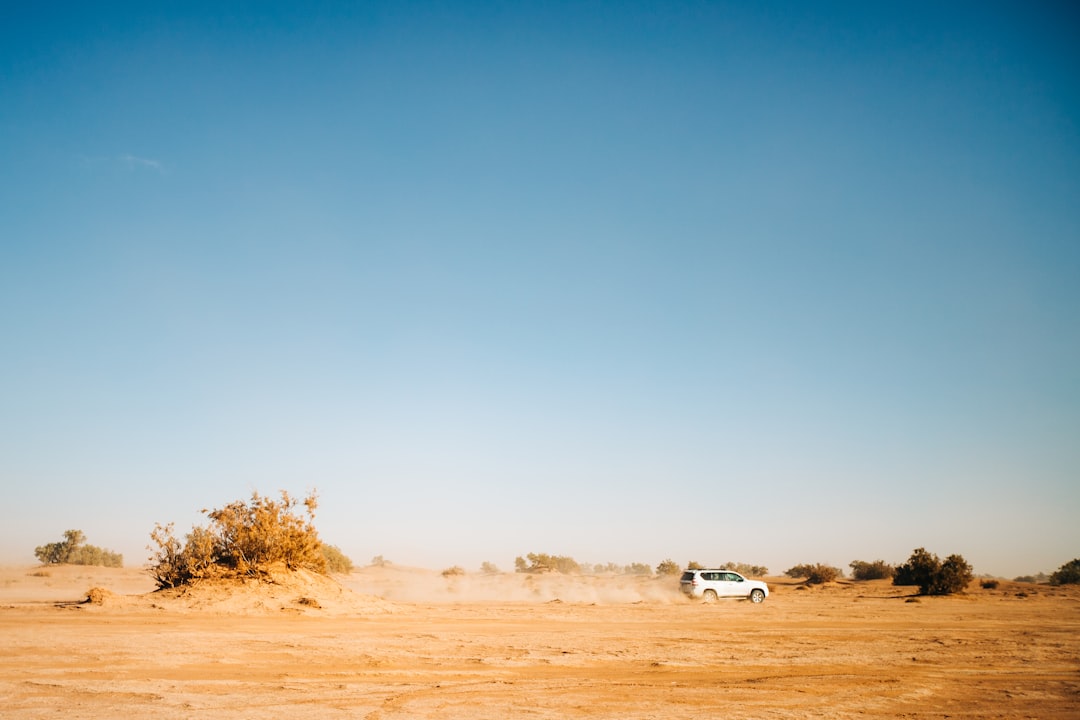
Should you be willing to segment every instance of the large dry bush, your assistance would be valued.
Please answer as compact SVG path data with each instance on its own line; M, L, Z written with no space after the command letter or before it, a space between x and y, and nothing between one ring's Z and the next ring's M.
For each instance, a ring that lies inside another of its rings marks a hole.
M951 555L942 562L936 554L931 553L922 548L916 548L907 563L897 566L893 580L893 584L898 586L917 585L921 595L945 595L963 591L974 578L972 567L958 554Z
M1049 579L1050 585L1075 584L1080 584L1080 559L1075 559L1063 565L1056 571L1050 575Z
M236 501L221 508L203 512L210 520L210 527L195 526L183 544L174 536L172 524L156 526L150 537L157 547L151 558L150 572L159 588L175 587L210 578L231 577L259 577L265 575L272 565L283 565L289 569L305 568L323 573L327 572L327 559L313 522L317 502L315 493L311 493L301 502L282 490L279 501L254 493L248 502ZM297 514L300 503L305 508L304 515Z
M72 530L64 531L64 541L51 543L35 548L35 557L43 564L65 564L116 567L123 567L123 555L96 546L84 544L85 536L82 530Z

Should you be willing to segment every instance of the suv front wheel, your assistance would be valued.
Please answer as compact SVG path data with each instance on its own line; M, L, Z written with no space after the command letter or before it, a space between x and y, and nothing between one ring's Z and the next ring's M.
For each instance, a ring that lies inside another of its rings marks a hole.
M761 603L765 599L764 592L759 589L753 589L750 595L750 601L756 604Z

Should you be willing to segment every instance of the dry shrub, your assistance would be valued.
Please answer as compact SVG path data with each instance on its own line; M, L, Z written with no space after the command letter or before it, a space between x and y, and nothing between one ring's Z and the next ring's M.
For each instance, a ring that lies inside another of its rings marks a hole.
M822 584L833 581L843 576L842 571L838 568L819 563L817 564L805 564L797 565L787 570L784 574L792 578L806 578L807 584Z
M459 566L453 566L445 569L441 572L442 576L447 578L459 576L463 576L465 572L463 568Z
M580 572L581 568L578 562L571 557L565 556L555 556L542 553L529 553L524 557L518 556L515 560L515 571L519 573L540 573L553 571L567 574Z
M758 566L750 563L734 562L728 562L720 567L737 572L747 577L762 577L769 575L769 569L765 566Z
M1051 585L1076 584L1080 584L1080 559L1075 559L1063 565L1056 571L1050 575L1049 581Z
M980 584L983 589L987 589L992 590L998 588L999 584L998 580L994 579L985 579L987 580L982 580Z
M661 577L668 576L677 575L681 573L681 568L673 559L666 559L656 566L656 574Z
M931 553L922 548L917 548L907 562L897 567L892 583L897 586L917 585L921 595L945 595L963 591L973 579L973 572L971 567L962 556L955 554L941 561L936 554Z
M278 501L254 492L249 502L235 501L221 509L203 510L211 522L209 527L195 526L182 545L173 533L173 525L156 525L150 537L158 547L151 558L150 572L160 589L190 584L202 579L226 577L263 577L272 565L279 564L293 570L303 568L322 573L327 572L327 560L313 522L317 501L314 491L303 500L305 516L296 515L299 502L283 490Z
M852 571L852 578L856 580L866 580L891 579L895 573L895 568L882 560L878 560L870 562L855 560L850 563L850 567Z
M345 574L352 572L354 565L350 558L348 557L336 546L323 543L320 547L321 552L326 562L326 572L341 573Z
M106 601L114 596L112 592L106 589L99 587L95 587L88 590L86 599L84 601L85 603L97 605L103 605Z

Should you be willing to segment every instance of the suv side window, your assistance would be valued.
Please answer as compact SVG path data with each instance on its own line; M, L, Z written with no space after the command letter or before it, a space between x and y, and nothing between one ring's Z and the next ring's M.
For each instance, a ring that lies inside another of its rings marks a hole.
M734 582L742 582L743 578L733 573L724 573L724 580Z

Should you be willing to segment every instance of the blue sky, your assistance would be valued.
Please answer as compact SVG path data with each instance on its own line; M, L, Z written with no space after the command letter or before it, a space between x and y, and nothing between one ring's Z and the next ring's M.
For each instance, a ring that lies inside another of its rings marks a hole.
M501 565L531 551L571 555L584 562L747 561L780 571L800 562L903 561L915 547L964 555L979 572L1013 575L1054 569L1080 552L1080 22L1069 4L927 3L446 3L197 3L5 8L0 16L0 338L0 562L31 562L33 549L73 528L140 565L154 522L200 523L201 511L251 494L319 489L321 534L362 564L374 555L425 567Z

